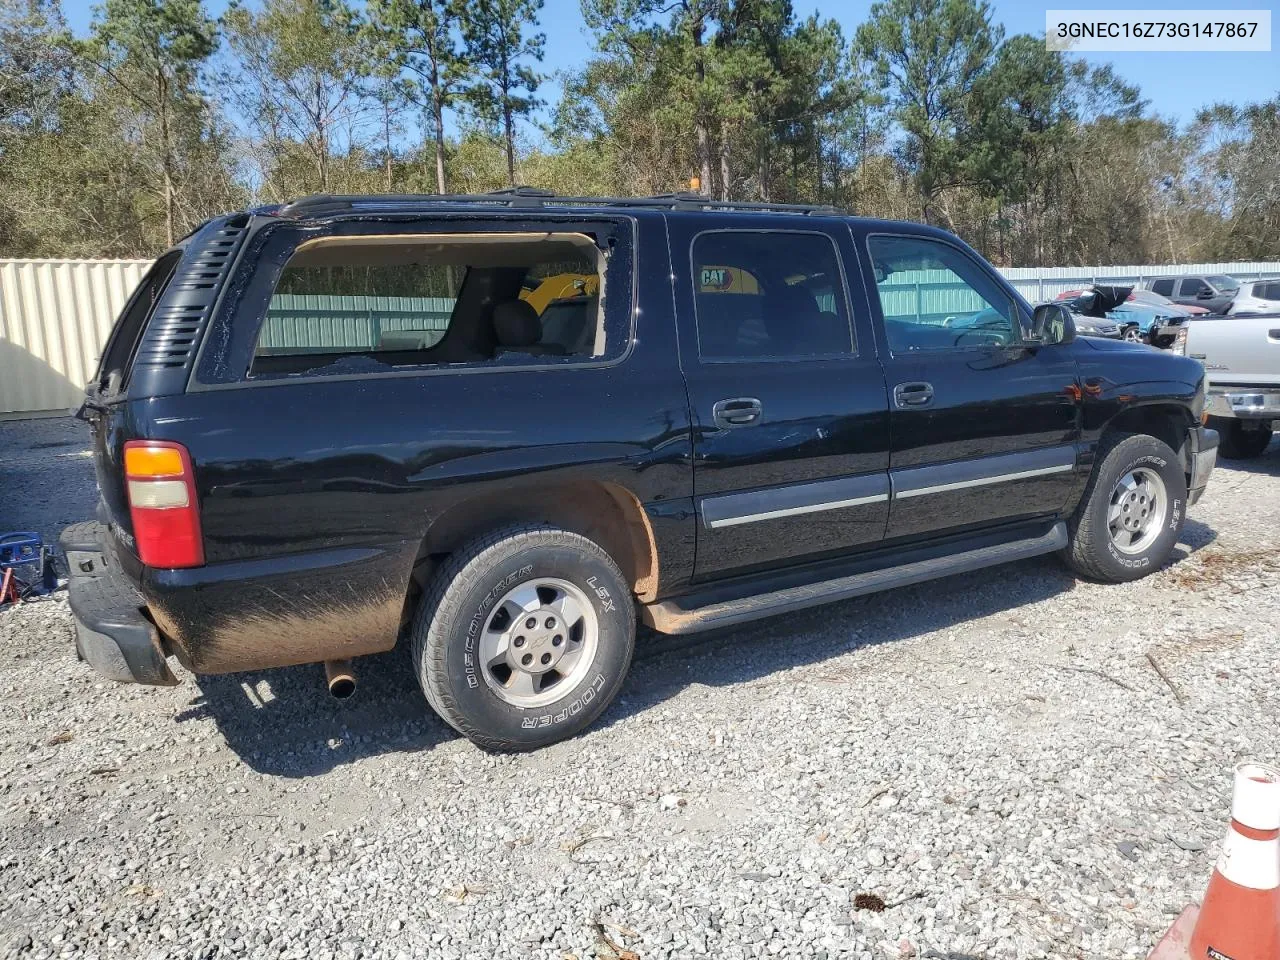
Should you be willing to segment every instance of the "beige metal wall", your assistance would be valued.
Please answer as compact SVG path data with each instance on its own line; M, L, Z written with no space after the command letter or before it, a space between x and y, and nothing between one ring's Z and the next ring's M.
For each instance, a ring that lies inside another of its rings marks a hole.
M80 405L85 385L93 375L101 349L119 311L151 262L145 261L0 260L0 417L31 415L50 412L63 412Z

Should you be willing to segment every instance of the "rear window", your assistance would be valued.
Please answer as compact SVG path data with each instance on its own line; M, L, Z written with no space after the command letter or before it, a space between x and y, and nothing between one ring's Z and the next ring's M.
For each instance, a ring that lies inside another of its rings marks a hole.
M311 372L355 372L401 366L521 361L542 362L603 356L606 348L603 318L603 258L592 239L579 233L328 236L301 243L280 273L258 335L250 376L265 376Z
M267 310L255 353L259 356L332 352L339 349L363 352L396 349L411 342L415 349L426 349L439 343L447 328L465 270L452 270L441 264L311 264L303 254L285 267Z
M161 256L142 279L120 315L104 349L96 381L97 388L105 395L115 394L127 384L128 375L147 324L183 254L182 250L174 250Z

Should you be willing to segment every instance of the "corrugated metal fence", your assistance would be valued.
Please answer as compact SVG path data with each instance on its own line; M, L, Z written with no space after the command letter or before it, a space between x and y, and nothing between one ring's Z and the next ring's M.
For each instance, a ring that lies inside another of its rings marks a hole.
M81 403L85 384L92 378L100 352L117 314L149 266L149 261L0 260L0 416L65 410Z
M384 335L408 331L419 331L442 335L447 327L454 301L448 298L352 296L277 294L272 297L258 345L267 351L284 348L291 350L373 347L383 342Z
M0 260L0 417L65 411L78 405L116 316L145 271L149 261ZM449 302L438 298L341 298L343 303L321 302L327 298L277 296L263 346L377 343L384 333L418 329L439 330L447 321ZM1153 277L1187 274L1225 274L1241 279L1280 278L1280 262L1101 267L1006 268L1001 272L1033 303L1100 281L1141 283ZM945 272L922 271L894 292L904 314L914 309L929 315L967 309L967 291L948 292Z

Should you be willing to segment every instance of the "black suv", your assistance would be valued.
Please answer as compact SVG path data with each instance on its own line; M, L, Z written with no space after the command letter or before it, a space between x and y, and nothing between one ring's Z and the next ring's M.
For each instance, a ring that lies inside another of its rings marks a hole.
M175 684L168 657L201 674L325 661L335 693L352 690L351 658L389 649L405 636L427 701L449 724L488 749L528 749L571 735L593 722L619 690L632 657L637 617L661 633L701 631L904 584L1057 551L1082 575L1113 582L1138 578L1164 563L1216 460L1217 434L1202 427L1203 371L1198 362L1133 344L1075 338L1070 315L1058 304L1032 309L1001 276L956 237L926 226L852 218L830 208L716 203L693 194L643 199L560 198L524 188L492 195L317 197L211 220L156 262L119 319L81 413L93 424L100 518L64 532L80 655L111 679Z

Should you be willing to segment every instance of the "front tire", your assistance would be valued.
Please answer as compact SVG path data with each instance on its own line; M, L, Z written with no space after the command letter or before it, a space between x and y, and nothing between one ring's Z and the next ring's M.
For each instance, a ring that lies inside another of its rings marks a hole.
M436 574L419 607L412 628L412 651L419 682L430 705L448 724L484 749L507 751L531 750L572 736L590 725L615 697L626 676L634 650L635 616L627 583L609 555L596 543L575 533L544 525L522 525L499 530L456 551Z
M1187 496L1186 479L1179 457L1168 445L1150 435L1115 433L1105 436L1098 450L1095 467L1081 502L1069 524L1069 539L1064 558L1079 575L1106 582L1124 582L1138 579L1160 568L1171 554L1184 522Z
M1210 425L1220 433L1219 454L1226 459L1255 459L1265 452L1273 437L1273 429L1270 422L1262 422L1250 429L1241 419L1211 418Z

